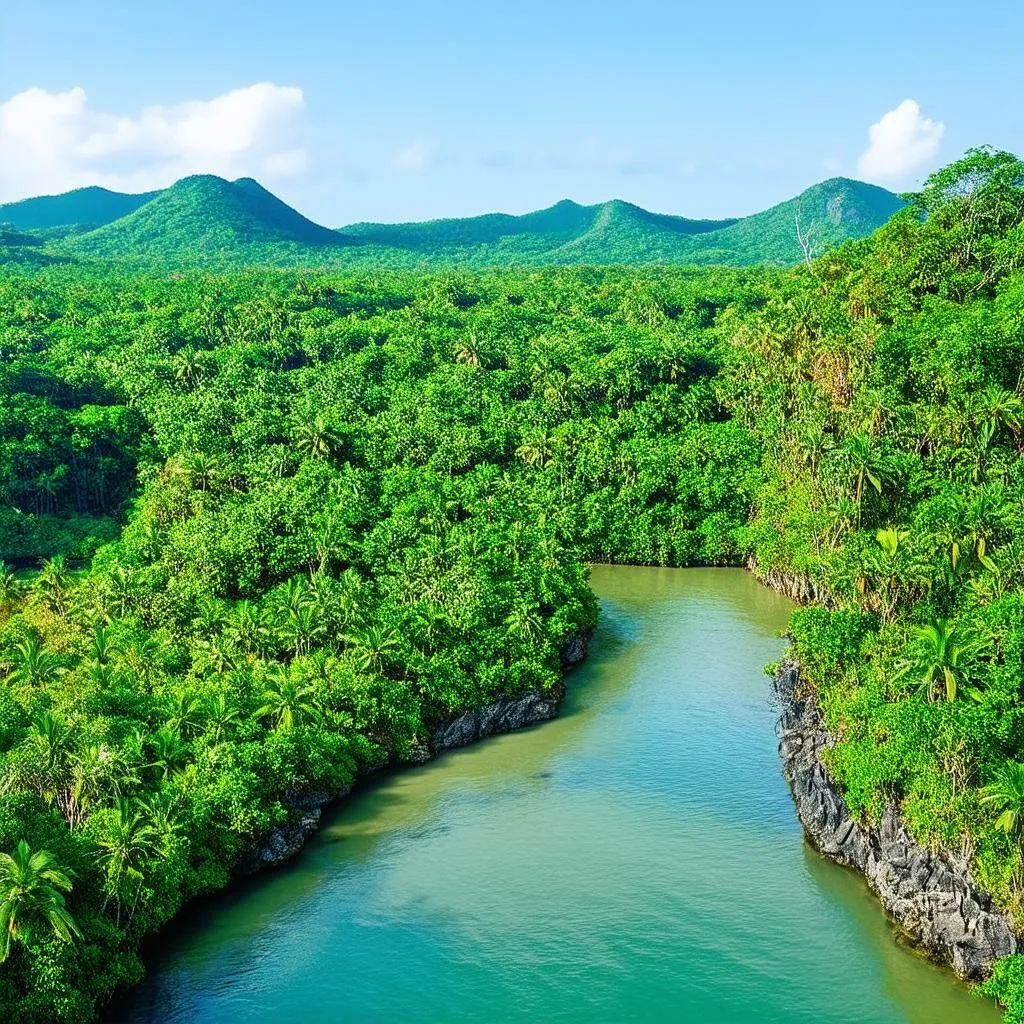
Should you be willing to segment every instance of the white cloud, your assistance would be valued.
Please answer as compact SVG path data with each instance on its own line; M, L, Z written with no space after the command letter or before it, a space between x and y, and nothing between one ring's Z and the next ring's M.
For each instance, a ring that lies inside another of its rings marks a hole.
M423 169L433 160L435 148L431 143L425 140L419 140L395 152L393 162L398 169L408 171L418 171Z
M133 117L91 110L84 90L78 87L59 94L32 87L0 104L0 202L94 184L125 191L142 191L167 186L180 177L195 173L213 173L225 176L281 177L303 171L307 162L306 151L296 145L298 119L304 105L302 89L260 82L210 99L146 108Z
M928 164L937 155L946 125L923 116L917 101L906 99L868 128L869 145L858 160L858 172L866 179L882 183L898 183L906 180L910 174Z

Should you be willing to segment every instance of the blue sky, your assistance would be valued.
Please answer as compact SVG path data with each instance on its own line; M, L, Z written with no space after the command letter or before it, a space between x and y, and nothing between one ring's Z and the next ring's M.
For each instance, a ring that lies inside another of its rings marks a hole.
M541 208L567 196L587 203L618 197L661 211L704 217L741 214L765 207L835 173L870 178L894 188L911 187L932 169L980 143L1024 152L1024 76L1018 64L1024 5L1011 0L952 3L675 3L647 0L626 3L509 2L235 2L115 3L96 0L0 0L0 201L94 182L131 191L162 186L184 173L252 174L313 218L334 227L354 220L398 220Z

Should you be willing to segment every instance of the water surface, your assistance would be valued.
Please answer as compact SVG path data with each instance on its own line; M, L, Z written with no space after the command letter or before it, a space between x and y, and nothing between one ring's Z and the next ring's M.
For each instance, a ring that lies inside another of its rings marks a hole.
M378 781L343 806L293 864L188 911L189 926L170 933L147 983L114 1018L140 1024L325 1024L329 1022L554 1022L676 1021L715 1024L997 1024L999 1014L944 973L895 943L878 905L858 878L807 850L780 770L764 664L779 657L789 605L739 571L596 567L592 578L604 611L589 661L571 676L563 717L541 727L496 739Z

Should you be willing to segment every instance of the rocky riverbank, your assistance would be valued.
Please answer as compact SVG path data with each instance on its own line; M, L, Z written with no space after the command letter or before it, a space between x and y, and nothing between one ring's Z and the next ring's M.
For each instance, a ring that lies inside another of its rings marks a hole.
M443 751L467 745L493 735L510 732L557 717L565 695L564 681L547 694L534 690L514 697L500 698L477 709L470 710L434 730L428 743L414 748L410 763L424 763ZM242 874L251 874L263 869L280 865L295 855L318 829L324 808L347 795L352 787L339 792L288 790L280 798L283 805L289 809L288 821L273 828L241 861L239 869ZM567 671L585 659L589 637L573 636L559 650L563 671Z
M878 824L866 824L853 818L821 755L836 739L827 731L815 695L801 685L798 665L790 660L783 664L773 680L780 705L779 747L784 773L790 784L797 812L809 842L822 854L862 873L899 929L931 957L952 967L959 977L978 981L989 975L994 959L1017 952L1018 944L1007 917L975 883L966 860L946 850L935 850L918 844L905 829L896 806L887 806Z

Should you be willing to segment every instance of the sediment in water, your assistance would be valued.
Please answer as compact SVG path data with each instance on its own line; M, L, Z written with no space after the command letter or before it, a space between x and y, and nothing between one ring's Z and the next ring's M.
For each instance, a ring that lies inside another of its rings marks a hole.
M425 763L441 752L470 744L490 736L513 731L549 720L558 715L565 695L564 680L550 691L532 690L520 695L499 698L479 708L467 711L435 729L428 744L421 744L414 749L409 763L418 764ZM282 792L280 801L289 811L288 821L274 827L243 856L239 864L239 872L248 874L279 865L295 856L318 829L323 812L327 806L348 795L352 786L337 791L292 789ZM589 637L574 635L563 644L559 653L564 672L580 663L586 656Z

